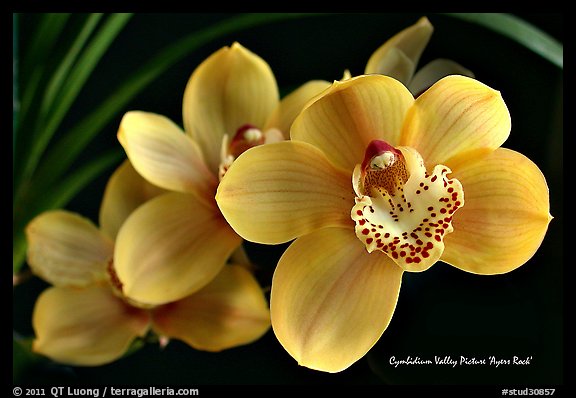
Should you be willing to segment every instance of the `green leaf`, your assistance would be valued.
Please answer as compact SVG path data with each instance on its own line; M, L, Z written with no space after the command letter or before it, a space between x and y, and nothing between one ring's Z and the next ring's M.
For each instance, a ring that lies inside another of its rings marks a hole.
M50 54L54 49L69 18L70 14L64 13L48 13L39 15L36 30L29 40L29 44L18 49L19 57L17 76L14 81L18 83L19 106L18 122L14 131L13 144L13 166L14 184L18 185L19 174L22 168L20 161L28 144L31 140L31 130L29 126L35 117L29 113L34 113L40 100L42 87L45 82L44 77L48 70L47 66ZM13 24L15 33L13 39L17 45L20 38L19 33L21 22ZM19 14L13 14L16 21L20 21Z
M66 79L69 77L70 70L77 58L79 54L85 47L87 41L96 27L103 14L90 14L65 56L59 61L56 69L52 74L48 75L46 61L40 60L31 78L32 88L28 88L26 102L26 108L32 106L35 108L30 110L27 116L27 122L24 127L28 135L23 143L27 147L34 146L37 139L36 136L47 133L44 128L47 117L51 115L54 101ZM20 159L21 157L25 163L31 152L18 154ZM23 172L25 171L24 166L14 164ZM36 90L42 90L43 91L36 94Z
M28 369L36 364L40 358L31 352L32 339L24 339L14 334L13 339L13 382L16 383L21 380L22 376Z
M27 78L31 75L32 70L42 66L45 60L52 51L57 42L60 35L70 17L70 13L47 13L41 15L37 30L31 39L31 41L24 55L23 64L22 75Z
M495 13L447 13L447 15L478 24L483 26L516 41L557 66L563 69L563 45L546 33L529 23L515 16L509 14Z
M27 246L24 229L19 227L13 234L13 274L17 274L21 269L24 262L26 258L26 254Z
M18 41L18 18L17 14L13 14L13 154L14 156L16 148L16 131L18 127L18 120L20 104L18 79L19 60ZM14 159L13 155L13 167L14 167Z
M19 119L23 123L19 123L14 142L16 150L24 148L30 140L32 134L27 134L23 138L22 131L31 132L30 122L35 119L43 88L47 84L48 65L52 63L50 55L54 50L70 16L68 13L48 13L40 15L37 29L30 39L30 44L22 48L22 55L19 63L20 101ZM18 160L14 151L14 165ZM19 25L14 27L19 30ZM14 35L14 40L19 36Z
M38 122L34 141L27 158L23 175L25 180L29 179L35 170L46 148L79 92L104 53L133 14L113 14L107 19L102 27L94 38L86 48L66 78L66 82L56 100L54 106L50 109L49 116L46 123L42 123L42 117Z
M39 125L43 124L45 116L49 115L54 103L55 98L59 93L66 79L69 77L71 68L76 61L81 51L86 47L86 43L96 28L103 15L104 14L91 14L71 46L66 55L62 60L58 68L53 74L45 91L40 111L40 117L38 121Z
M30 44L23 53L23 57L21 65L22 89L24 96L22 100L22 111L25 115L36 93L49 55L53 50L70 16L70 13L48 13L42 15L35 34L32 36Z

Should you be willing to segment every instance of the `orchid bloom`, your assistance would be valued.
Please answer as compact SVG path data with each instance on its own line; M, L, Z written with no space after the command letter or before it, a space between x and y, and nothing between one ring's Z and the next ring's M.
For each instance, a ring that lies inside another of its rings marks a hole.
M202 288L218 274L228 259L242 244L242 240L227 223L217 206L214 198L219 181L236 157L249 148L287 138L292 121L305 103L313 96L329 86L327 81L310 81L280 101L276 80L268 64L262 59L239 44L235 43L230 47L224 47L212 54L192 73L184 93L183 108L184 131L168 118L157 114L135 111L125 114L119 127L118 138L135 168L148 181L171 192L158 197L139 208L126 222L119 233L114 255L116 270L125 295L140 302L151 304L161 304L180 299Z
M401 31L389 39L370 56L365 68L364 74L383 74L394 78L405 84L414 95L421 93L435 82L444 77L456 74L470 77L474 77L473 73L459 64L451 60L441 58L433 60L416 71L419 60L430 39L433 32L433 27L428 18L422 17L413 25Z
M33 314L34 341L33 350L61 363L86 366L102 365L116 360L126 353L136 338L144 336L151 330L163 339L176 338L199 350L217 351L249 343L261 337L270 327L268 302L255 278L241 266L229 264L207 285L193 294L178 301L160 306L144 305L122 295L122 286L114 271L114 239L122 222L139 205L163 191L143 180L127 161L118 168L109 181L101 208L99 229L90 220L70 211L56 210L42 213L30 222L26 230L29 245L28 261L33 272L53 286L42 292L36 302Z
M541 245L550 221L548 188L544 176L535 164L520 153L501 147L509 135L511 126L510 115L500 93L474 79L462 76L449 76L441 79L416 99L401 82L383 75L364 75L335 83L303 110L293 123L290 141L254 148L239 157L219 184L216 200L228 222L244 239L263 244L280 244L295 239L280 258L273 277L270 297L272 328L280 343L301 365L321 371L338 372L347 368L365 355L385 331L394 312L404 271L417 272L426 270L439 260L468 272L485 275L507 273L526 263Z

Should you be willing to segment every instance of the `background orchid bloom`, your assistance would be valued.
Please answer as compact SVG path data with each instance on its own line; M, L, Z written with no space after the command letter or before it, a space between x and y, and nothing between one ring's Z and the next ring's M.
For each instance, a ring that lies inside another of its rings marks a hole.
M246 240L266 244L279 244L296 238L280 259L273 277L271 295L272 327L281 344L301 365L322 371L337 372L344 370L366 354L387 328L395 308L404 271L421 272L440 260L469 272L488 275L506 273L522 265L532 257L542 242L551 219L547 183L539 168L522 154L500 147L509 136L511 125L509 112L499 92L471 78L460 76L444 77L416 99L400 81L381 75L366 75L335 83L298 116L291 129L291 141L255 148L239 157L222 180L217 193L217 203L230 224Z
M101 208L99 229L89 220L75 213L58 210L45 212L33 219L26 229L29 244L28 261L33 272L53 285L40 295L34 308L33 325L36 337L33 343L33 350L56 361L68 364L92 366L115 361L126 353L135 339L143 336L150 330L163 337L180 339L199 350L216 351L249 343L261 337L270 327L268 303L258 283L250 273L239 265L228 265L207 285L192 295L173 303L156 307L140 304L123 296L121 284L114 272L113 252L114 238L123 220L139 205L163 191L144 181L126 160L112 176L107 186Z
M474 77L474 73L452 60L442 58L433 60L416 71L420 58L430 39L434 29L428 18L422 17L413 25L401 31L388 40L371 55L365 67L364 74L383 74L394 78L405 84L413 95L419 94L443 77L456 74L470 77Z
M247 149L264 143L284 140L293 119L307 100L330 84L323 81L310 81L280 101L276 80L268 64L262 59L239 44L235 43L230 47L224 47L209 56L191 75L184 94L183 115L185 131L165 117L157 114L133 111L124 115L119 128L118 138L137 171L150 182L173 192L161 196L140 207L126 222L119 233L115 253L115 265L125 295L138 301L150 304L162 304L180 299L202 288L218 274L232 253L242 244L242 240L226 222L214 200L219 179L237 156Z

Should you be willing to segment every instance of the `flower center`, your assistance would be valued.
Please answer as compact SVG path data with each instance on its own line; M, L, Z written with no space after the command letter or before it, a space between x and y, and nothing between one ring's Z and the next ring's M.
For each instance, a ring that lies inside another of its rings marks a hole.
M229 141L229 135L224 135L221 150L221 163L219 167L219 178L221 180L229 168L237 157L250 148L267 143L276 142L284 140L282 133L277 129L272 128L264 132L254 126L249 124L245 124L238 129L230 142Z
M453 215L464 203L464 196L462 186L458 180L446 178L451 171L448 167L441 165L435 166L432 173L428 173L418 152L410 147L395 148L383 141L375 140L367 146L364 161L356 166L353 176L353 184L356 195L355 204L350 214L356 225L355 229L356 235L366 246L368 253L377 250L384 252L399 265L407 271L421 271L427 269L439 259L444 249L443 237L453 231L452 222Z

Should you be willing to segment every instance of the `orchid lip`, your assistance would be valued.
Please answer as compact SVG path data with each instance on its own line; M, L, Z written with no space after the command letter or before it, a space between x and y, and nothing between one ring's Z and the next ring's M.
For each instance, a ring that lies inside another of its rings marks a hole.
M374 140L368 145L364 161L356 166L353 177L354 189L357 195L350 216L356 222L355 231L357 236L366 246L368 253L377 250L385 253L406 271L421 271L427 269L439 259L444 249L443 238L453 231L452 223L453 215L464 203L462 186L458 180L446 177L451 171L448 167L441 165L435 166L432 173L428 173L421 157L414 148L404 147L395 148L383 141Z
M243 124L236 132L231 141L228 135L224 135L221 148L221 162L219 168L219 179L221 180L236 158L249 149L267 143L285 140L283 134L277 129L273 128L263 131L256 127L250 124Z
M229 150L230 155L236 158L242 153L251 147L259 145L264 143L265 138L261 130L254 126L250 124L245 124L238 129L235 134L230 143Z

